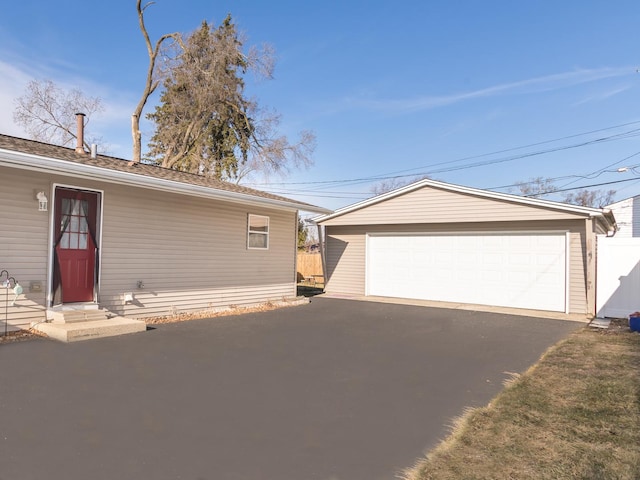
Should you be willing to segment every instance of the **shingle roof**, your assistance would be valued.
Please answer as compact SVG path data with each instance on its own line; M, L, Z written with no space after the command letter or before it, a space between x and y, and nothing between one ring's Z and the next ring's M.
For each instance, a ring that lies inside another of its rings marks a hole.
M312 211L317 211L318 207L306 203L258 190L200 175L183 172L148 164L131 162L123 159L99 154L94 159L87 153L83 154L77 153L74 149L0 134L0 150L3 149L26 154L53 159L122 172L132 175L138 175L176 182L187 185L194 185L222 191L247 195L272 200L298 204L302 210L309 206Z

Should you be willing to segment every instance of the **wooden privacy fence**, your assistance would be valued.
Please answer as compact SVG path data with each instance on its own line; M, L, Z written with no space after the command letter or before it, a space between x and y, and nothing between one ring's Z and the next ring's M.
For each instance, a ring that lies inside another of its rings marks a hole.
M315 253L297 252L297 273L298 281L316 284L317 283L324 283L321 258L320 253Z

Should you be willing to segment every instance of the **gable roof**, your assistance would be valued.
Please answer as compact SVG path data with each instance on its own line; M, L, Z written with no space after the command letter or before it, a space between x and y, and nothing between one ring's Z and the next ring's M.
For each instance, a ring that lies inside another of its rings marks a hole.
M627 202L633 202L637 199L640 199L640 194L629 197L628 197L624 199L614 202L604 207L604 208L609 209L615 208L616 207Z
M586 217L596 217L601 218L607 227L615 225L614 217L610 210L579 206L510 194L496 192L442 182L429 179L424 179L414 183L339 209L334 212L316 217L311 220L317 223L322 223L327 221L370 206L375 205L425 187L429 187L484 198L510 202L516 204L525 205L576 214Z
M119 158L98 154L94 159L88 154L78 153L73 149L0 134L0 166L31 170L102 181L222 200L293 210L302 210L317 213L329 213L331 210L235 184L200 175L183 172L147 164L130 162Z

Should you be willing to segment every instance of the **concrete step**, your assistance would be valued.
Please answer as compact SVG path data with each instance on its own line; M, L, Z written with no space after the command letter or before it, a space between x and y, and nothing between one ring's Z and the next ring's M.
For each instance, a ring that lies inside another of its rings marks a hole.
M66 310L50 311L49 316L52 323L62 323L60 324L94 321L105 320L112 316L107 310L101 309L84 309L80 310Z
M54 322L36 324L33 328L45 334L51 338L64 342L72 342L141 332L146 331L146 324L144 321L121 317L115 317L93 320L67 322L65 323L52 323Z

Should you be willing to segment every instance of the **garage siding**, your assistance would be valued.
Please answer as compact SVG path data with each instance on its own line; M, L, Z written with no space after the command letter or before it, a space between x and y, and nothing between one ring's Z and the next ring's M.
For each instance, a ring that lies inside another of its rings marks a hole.
M581 219L585 217L573 213L545 208L525 205L492 198L487 198L430 187L426 187L386 200L329 220L322 222L324 226L345 225L404 224L470 222L534 221L564 219Z
M569 273L570 277L569 301L570 309L570 313L587 314L586 270L586 242L584 230L584 221L581 226L572 227L570 235Z
M325 288L327 292L355 295L364 295L365 262L366 248L366 237L358 227L331 227L331 232L338 230L334 233L327 233L326 239L327 243L326 248L327 254L326 263L329 280Z
M489 233L504 232L570 231L570 248L568 254L570 268L569 273L569 313L585 314L587 310L586 298L584 220L576 220L521 222L493 222L489 225L481 223L390 225L330 226L326 226L327 248L327 270L328 276L326 292L336 294L365 295L366 267L366 233L444 233L485 232Z

